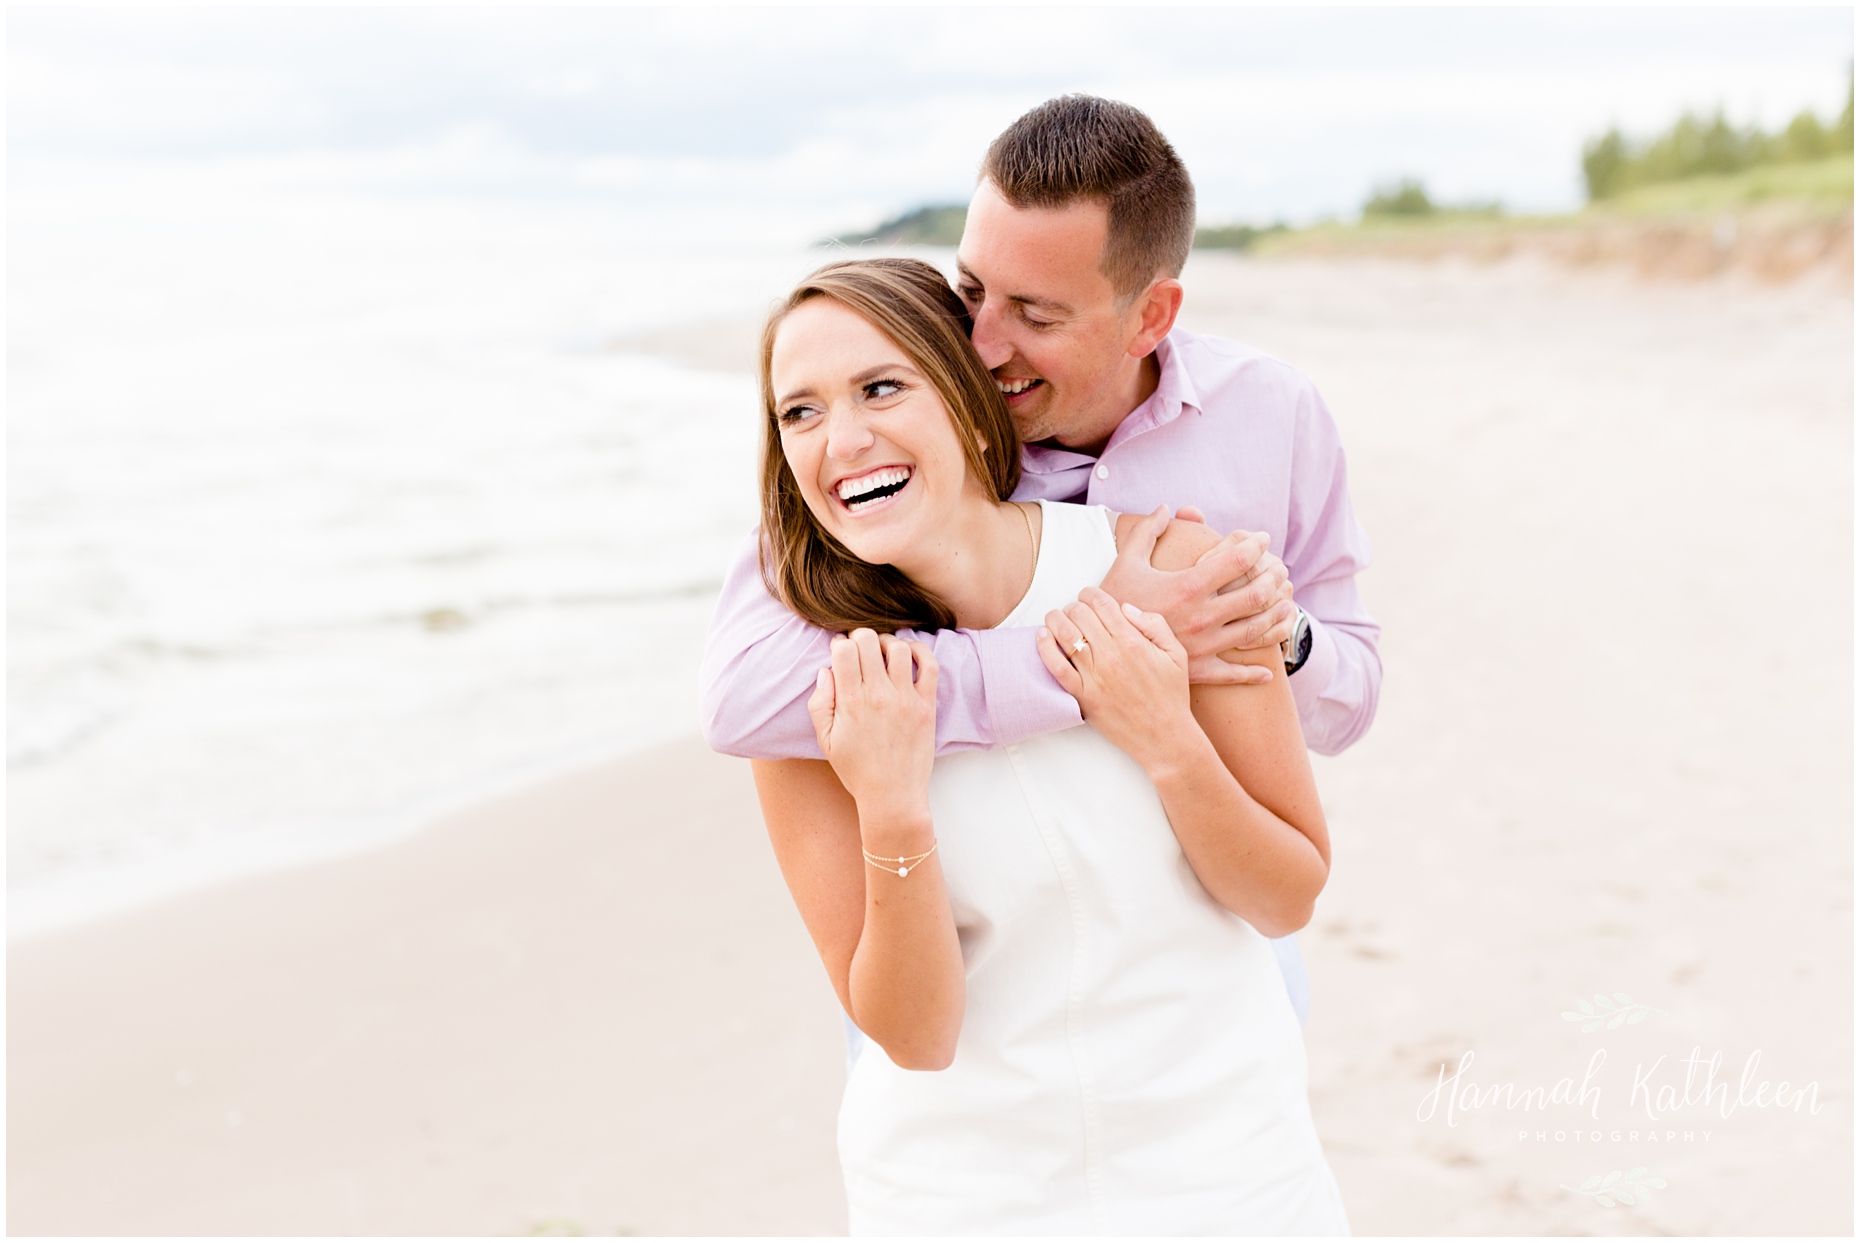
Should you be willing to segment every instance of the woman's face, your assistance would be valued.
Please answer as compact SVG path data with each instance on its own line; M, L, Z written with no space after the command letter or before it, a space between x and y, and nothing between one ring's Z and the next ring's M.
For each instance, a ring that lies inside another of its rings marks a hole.
M771 376L783 452L810 510L828 531L867 564L893 564L909 573L907 562L924 556L954 533L953 521L963 504L986 499L982 485L971 476L956 432L941 397L892 340L855 312L831 298L814 297L788 314L778 329L771 356Z

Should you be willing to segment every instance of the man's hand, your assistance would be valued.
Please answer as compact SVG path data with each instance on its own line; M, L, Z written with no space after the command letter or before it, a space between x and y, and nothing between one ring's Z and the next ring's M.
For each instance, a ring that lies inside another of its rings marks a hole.
M1268 551L1269 537L1264 533L1234 532L1204 553L1195 565L1180 571L1161 571L1150 565L1154 547L1171 520L1166 506L1140 521L1100 586L1118 600L1161 615L1188 653L1190 682L1205 684L1247 684L1271 681L1271 669L1224 661L1218 654L1231 649L1257 649L1289 640L1297 617L1290 581L1282 561ZM1184 520L1199 520L1199 511L1190 507L1177 513Z

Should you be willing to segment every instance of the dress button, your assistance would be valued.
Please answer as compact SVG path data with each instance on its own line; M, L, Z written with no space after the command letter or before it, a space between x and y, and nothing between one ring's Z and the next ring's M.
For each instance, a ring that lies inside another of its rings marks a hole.
M1100 464L1095 469L1095 476L1101 480L1108 478L1109 471L1107 466Z

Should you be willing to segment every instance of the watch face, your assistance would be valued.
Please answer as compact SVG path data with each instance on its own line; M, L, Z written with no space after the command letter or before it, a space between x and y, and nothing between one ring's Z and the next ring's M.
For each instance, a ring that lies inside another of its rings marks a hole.
M1308 658L1313 640L1313 633L1307 616L1301 612L1294 635L1287 645L1291 650L1286 661L1286 671L1288 676L1301 668Z

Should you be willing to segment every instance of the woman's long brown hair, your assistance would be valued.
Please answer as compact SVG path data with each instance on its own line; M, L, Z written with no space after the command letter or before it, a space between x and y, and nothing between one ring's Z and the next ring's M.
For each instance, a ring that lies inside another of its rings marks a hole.
M883 632L905 629L932 631L956 625L950 606L891 566L865 563L827 532L808 507L782 450L771 372L772 351L780 324L797 306L816 297L830 298L846 306L889 337L928 380L949 413L970 470L999 502L1009 498L1020 477L1019 440L996 383L969 341L971 322L965 306L935 267L915 259L879 258L831 263L805 279L769 317L760 342L760 381L763 410L760 567L770 590L801 618L838 633L865 626Z

